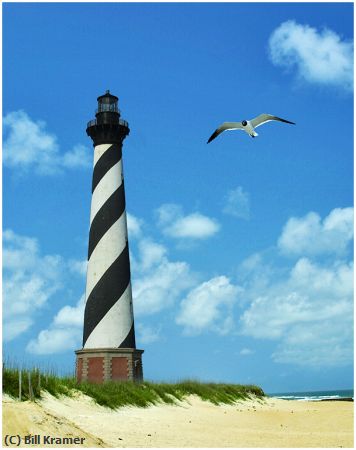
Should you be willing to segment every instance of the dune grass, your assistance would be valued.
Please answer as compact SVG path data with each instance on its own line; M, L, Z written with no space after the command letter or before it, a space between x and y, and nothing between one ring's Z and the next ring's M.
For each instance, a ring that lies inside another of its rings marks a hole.
M216 404L231 404L238 400L245 399L252 395L263 398L264 394L262 389L256 386L250 385L215 383L205 383L194 380L186 380L175 383L159 383L146 381L139 383L135 383L127 381L113 382L106 382L102 384L97 384L85 382L78 383L74 377L60 377L53 373L42 372L36 369L26 369L21 371L21 401L40 399L45 390L57 398L62 395L71 396L78 391L92 398L96 403L113 409L129 405L143 407L159 403L173 404L191 395L197 395L203 400ZM15 398L19 398L19 383L20 371L16 368L9 368L3 367L3 392Z

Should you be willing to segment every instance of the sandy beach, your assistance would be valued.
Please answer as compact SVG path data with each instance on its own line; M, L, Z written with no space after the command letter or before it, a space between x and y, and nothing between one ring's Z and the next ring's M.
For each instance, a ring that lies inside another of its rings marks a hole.
M177 447L233 447L237 448L256 447L278 448L285 447L303 448L314 447L353 447L353 402L301 402L267 398L262 400L254 399L233 404L216 406L192 396L176 405L158 405L147 408L126 407L113 411L95 404L92 399L80 394L73 398L63 397L57 399L47 394L44 399L36 403L16 401L7 396L3 397L3 446L6 435L19 435L22 439L20 447L120 447ZM49 443L47 436L58 438L85 438L74 442L84 442L79 444ZM37 443L24 445L24 435L38 436Z

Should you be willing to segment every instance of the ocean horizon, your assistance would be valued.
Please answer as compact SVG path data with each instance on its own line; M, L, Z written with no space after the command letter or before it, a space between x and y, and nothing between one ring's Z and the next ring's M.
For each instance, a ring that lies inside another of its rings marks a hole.
M268 396L287 400L310 401L335 400L346 398L354 398L354 389L345 389L343 390L335 390L313 391L290 392L276 393L267 393Z

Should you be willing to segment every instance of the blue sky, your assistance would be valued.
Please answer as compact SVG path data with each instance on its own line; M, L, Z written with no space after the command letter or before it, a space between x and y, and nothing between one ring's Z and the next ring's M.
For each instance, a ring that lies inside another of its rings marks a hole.
M37 364L67 373L74 369L74 350L81 346L93 150L85 131L87 121L95 117L96 98L108 89L119 98L119 106L131 129L123 147L137 345L144 350L144 374L147 379L172 381L184 378L258 384L268 392L348 388L353 385L353 4L342 3L110 4L9 4L3 4L3 327L4 357L15 363ZM274 122L258 128L259 138L251 139L243 133L227 131L207 146L206 141L221 122L249 119L266 112L296 122L296 126Z

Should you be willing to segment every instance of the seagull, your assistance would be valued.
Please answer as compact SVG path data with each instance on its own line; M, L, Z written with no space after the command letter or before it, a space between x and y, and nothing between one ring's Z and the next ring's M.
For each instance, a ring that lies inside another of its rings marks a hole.
M258 135L254 129L259 126L270 121L278 121L290 124L295 124L295 123L278 117L273 115L267 114L264 113L258 116L251 120L244 120L240 122L225 122L218 128L215 131L210 137L207 143L209 143L218 136L218 135L227 130L242 130L246 132L250 137L254 138Z

